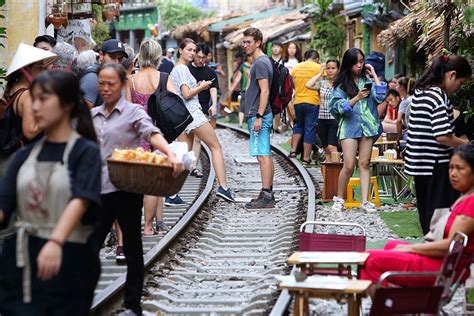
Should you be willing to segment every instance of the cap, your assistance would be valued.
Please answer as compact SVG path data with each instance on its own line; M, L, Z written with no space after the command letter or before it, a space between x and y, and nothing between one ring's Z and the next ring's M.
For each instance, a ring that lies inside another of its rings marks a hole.
M103 43L101 51L104 53L112 53L119 52L123 53L124 57L127 58L128 58L128 54L126 53L125 48L122 42L118 40L114 39L109 39L111 40L108 40Z
M46 35L43 35L36 37L34 42L33 45L35 48L37 44L41 42L45 42L49 44L50 45L54 48L54 47L57 43L56 39L54 37L44 34Z
M171 47L169 48L167 48L167 52L174 53L175 51L175 49Z
M20 44L7 70L6 77L19 70L34 63L41 62L46 65L54 62L58 57L57 55L45 50L21 43Z

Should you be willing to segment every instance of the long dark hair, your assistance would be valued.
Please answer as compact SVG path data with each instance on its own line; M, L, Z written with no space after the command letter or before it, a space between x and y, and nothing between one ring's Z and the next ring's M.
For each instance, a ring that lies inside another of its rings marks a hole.
M75 128L78 133L84 137L97 143L97 138L93 124L89 108L83 100L83 93L80 88L79 80L75 75L69 72L59 71L47 71L40 74L30 85L30 92L37 86L43 91L47 93L53 94L58 96L61 107L71 106L71 120L77 119L77 124Z
M432 63L429 68L427 68L423 74L419 79L416 84L416 89L426 89L435 86L440 86L443 82L445 73L449 71L456 71L456 78L470 78L472 74L471 66L467 60L463 57L455 55L450 56L440 56L434 59Z
M334 81L334 87L341 86L341 89L346 92L346 93L351 99L358 94L359 90L353 79L352 68L358 61L358 55L360 54L365 61L365 56L361 49L355 48L351 48L345 52L343 56L341 66L337 75ZM360 76L361 78L365 78L366 74L365 67L363 67Z
M285 52L284 62L288 62L289 58L288 49L291 44L295 45L296 48L295 57L298 61L299 62L301 62L302 58L301 57L301 52L298 46L295 42L289 42Z

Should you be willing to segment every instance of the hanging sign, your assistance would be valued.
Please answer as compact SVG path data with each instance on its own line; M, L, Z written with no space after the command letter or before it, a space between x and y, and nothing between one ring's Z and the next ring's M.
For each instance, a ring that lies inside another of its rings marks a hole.
M89 19L77 19L75 20L69 20L66 28L62 27L58 30L57 35L57 42L66 42L77 47L80 41L82 45L83 41L90 47L92 42L91 29L91 25Z

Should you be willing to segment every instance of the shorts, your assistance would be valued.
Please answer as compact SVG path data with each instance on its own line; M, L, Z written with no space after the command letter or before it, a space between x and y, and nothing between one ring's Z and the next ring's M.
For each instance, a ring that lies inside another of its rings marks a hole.
M318 121L319 111L319 107L309 103L300 103L294 105L295 111L295 117L296 115L295 123L293 129L293 134L303 134L303 142L306 144L314 144L316 139L316 133Z
M196 107L193 111L189 111L192 117L193 117L193 121L186 127L185 132L187 134L191 133L193 130L207 123L208 123L208 118L205 116L200 107Z
M271 156L270 143L270 137L271 131L273 124L273 115L271 112L263 116L262 121L262 126L260 130L256 133L253 129L254 124L257 118L254 116L247 119L248 126L250 135L250 155L254 157L257 156Z
M245 93L244 91L241 95L240 103L239 108L239 113L245 113Z
M338 126L337 120L333 119L319 119L318 126L318 134L321 140L322 145L325 149L328 145L337 146L338 144L337 134Z

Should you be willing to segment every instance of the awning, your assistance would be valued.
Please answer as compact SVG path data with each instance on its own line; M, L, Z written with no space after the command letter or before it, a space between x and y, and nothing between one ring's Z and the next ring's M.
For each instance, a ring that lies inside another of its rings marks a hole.
M298 10L294 10L280 16L274 16L259 20L252 23L248 26L259 28L262 32L264 38L264 42L279 38L286 34L290 34L293 36L304 33L310 28L310 23L306 21L308 15L302 13ZM242 27L227 35L224 40L224 46L229 49L233 49L240 46L243 37L243 33L247 27Z
M253 22L267 18L271 17L280 16L285 14L291 11L291 9L284 7L277 7L279 8L268 9L264 11L224 20L216 23L211 24L208 28L209 32L224 33L228 33L237 30L242 27L250 26Z

